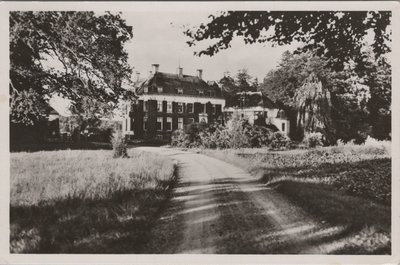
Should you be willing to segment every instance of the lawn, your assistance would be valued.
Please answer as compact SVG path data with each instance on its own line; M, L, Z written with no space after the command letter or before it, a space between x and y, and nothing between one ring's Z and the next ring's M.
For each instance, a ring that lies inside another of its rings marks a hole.
M129 149L129 158L112 159L112 151L106 150L86 151L80 150L46 151L30 153L11 153L10 222L10 252L15 253L131 253L140 252L145 240L145 235L150 229L160 210L166 202L175 181L175 166L169 158Z
M391 164L390 143L380 145L368 146L360 146L354 145L318 148L307 150L295 150L275 152L264 149L218 150L203 150L204 153L241 167L257 176L270 187L284 195L293 203L299 206L316 219L323 223L329 223L333 226L339 226L346 227L347 235L352 239L345 243L348 245L336 254L350 253L355 254L359 253L380 254L390 254L391 248Z

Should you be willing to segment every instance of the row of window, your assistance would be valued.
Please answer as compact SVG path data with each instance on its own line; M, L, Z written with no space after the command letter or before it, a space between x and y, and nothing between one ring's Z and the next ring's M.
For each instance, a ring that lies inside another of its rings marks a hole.
M157 131L162 131L165 129L165 131L172 131L172 117L166 117L166 122L165 127L164 129L163 126L163 117L157 117L157 125L156 127ZM183 127L184 123L183 118L178 118L178 124L177 128L179 129L183 129ZM143 126L143 130L145 130L146 131L148 127L148 121L147 117L144 117ZM188 121L189 125L191 123L194 123L194 119L193 118L189 118Z
M187 103L186 106L186 112L189 113L193 113L194 111L194 107L193 103ZM176 112L179 113L183 113L184 108L183 105L185 103L179 102L177 102L177 107ZM168 100L167 105L167 113L173 113L173 102L169 102ZM157 101L157 112L163 112L163 101ZM149 108L148 105L148 101L145 101L143 104L143 111L146 112L147 112ZM216 111L216 107L213 103L212 107L213 111L212 111L215 115ZM205 112L206 105L204 103L203 108L203 112Z
M215 97L216 95L215 91L206 91L199 89L197 92L199 96L204 96L205 94L210 97ZM176 90L177 94L179 94L183 95L183 88L177 88ZM164 93L164 91L163 87L157 87L157 93ZM149 91L147 86L145 86L144 89L144 93L148 93Z

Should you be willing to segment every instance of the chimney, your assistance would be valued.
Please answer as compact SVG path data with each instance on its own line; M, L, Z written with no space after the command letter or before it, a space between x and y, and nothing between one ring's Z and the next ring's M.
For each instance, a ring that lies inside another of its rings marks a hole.
M136 81L138 82L140 78L140 72L137 71L136 74Z
M202 69L197 69L197 74L198 78L202 79L202 75L203 71Z
M179 77L181 77L182 79L183 75L183 68L181 67L178 68L179 72Z
M159 70L159 64L152 64L153 69L154 73L157 73Z

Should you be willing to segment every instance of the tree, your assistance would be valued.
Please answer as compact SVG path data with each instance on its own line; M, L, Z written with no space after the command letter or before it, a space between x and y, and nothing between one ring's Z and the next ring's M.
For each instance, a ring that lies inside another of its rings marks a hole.
M305 44L297 52L313 51L318 56L322 56L328 59L329 66L336 70L342 70L347 62L353 61L357 64L362 64L362 50L365 38L369 32L373 32L374 36L372 47L376 58L390 51L389 43L391 33L389 29L391 15L391 11L269 11L228 11L218 16L210 15L211 21L193 29L188 29L184 32L189 38L188 45L192 46L202 41L215 39L217 41L205 49L194 53L198 56L207 55L212 56L221 50L229 48L234 37L241 37L246 44L270 42L274 45L283 45L300 42Z
M324 59L313 55L311 52L307 52L299 54L294 54L287 51L283 53L282 58L277 68L268 72L261 85L260 86L260 90L268 96L272 100L277 103L280 108L284 109L287 116L292 122L290 124L291 128L290 129L292 139L300 140L303 134L303 132L297 127L298 109L298 103L295 98L296 91L302 87L306 79L313 73L322 83L327 89L330 89L330 84L328 81L334 73L327 68L326 67L327 63Z
M332 142L335 138L347 141L353 139L362 142L368 135L380 139L386 139L390 137L390 127L391 113L390 109L391 99L391 74L390 67L383 58L376 60L369 51L362 54L365 62L363 73L355 70L356 64L346 64L342 71L333 71L328 67L325 59L315 56L311 53L293 54L285 51L278 67L267 74L260 88L272 99L278 102L292 121L298 121L300 99L298 94L305 93L313 93L313 87L320 82L323 89L330 93L330 111L323 115L331 115L331 123L327 117L326 127L332 135L325 133L325 137ZM303 127L305 120L302 125L291 121L291 137L300 138L302 134L297 125ZM318 107L317 101L309 101L309 109L313 106L319 110L329 110L322 106ZM310 75L320 81L314 83L309 81ZM322 127L318 130L323 132Z
M57 94L70 100L77 113L85 112L87 98L100 104L106 104L111 107L116 105L117 101L121 98L128 95L123 87L124 82L128 84L132 70L127 61L128 55L124 48L124 44L132 38L132 27L127 25L119 14L106 13L102 15L97 15L93 12L16 12L10 12L10 81L11 107L11 122L29 125L37 123L46 116L46 107L51 96Z
M314 55L310 52L294 54L287 51L283 53L281 61L277 68L268 72L260 88L274 101L278 101L289 108L295 108L297 104L294 97L297 89L301 87L307 78L313 73L314 73L325 86L332 74L330 70L326 67L327 65L326 61L322 58Z
M303 129L304 133L322 132L327 140L335 142L336 140L334 136L334 129L332 125L331 110L331 92L322 86L322 83L313 72L309 77L307 77L302 86L297 90L294 98L297 104L297 121L298 127Z
M237 88L235 84L235 80L232 78L228 72L226 72L222 78L218 82L221 87L223 97L225 98L226 102L226 106L231 106L233 103L233 98L234 96L237 92Z
M239 92L245 92L252 91L253 89L250 83L252 77L251 77L246 68L244 68L239 70L238 71L238 72L235 79L235 83Z
M253 79L251 83L251 90L254 91L258 91L260 87L260 85L258 81L258 78L257 77Z

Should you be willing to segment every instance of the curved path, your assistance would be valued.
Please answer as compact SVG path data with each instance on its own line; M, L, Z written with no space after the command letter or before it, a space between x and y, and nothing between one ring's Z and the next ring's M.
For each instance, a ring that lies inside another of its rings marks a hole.
M343 228L326 226L314 220L300 209L292 204L284 197L256 179L245 171L228 163L197 153L170 148L148 147L141 147L137 149L165 155L177 161L179 180L170 204L164 212L151 234L150 241L145 251L149 253L213 253L290 254L300 253L309 254L316 253L321 254L328 253L334 250L341 243L328 244L326 239L334 237L342 232Z

